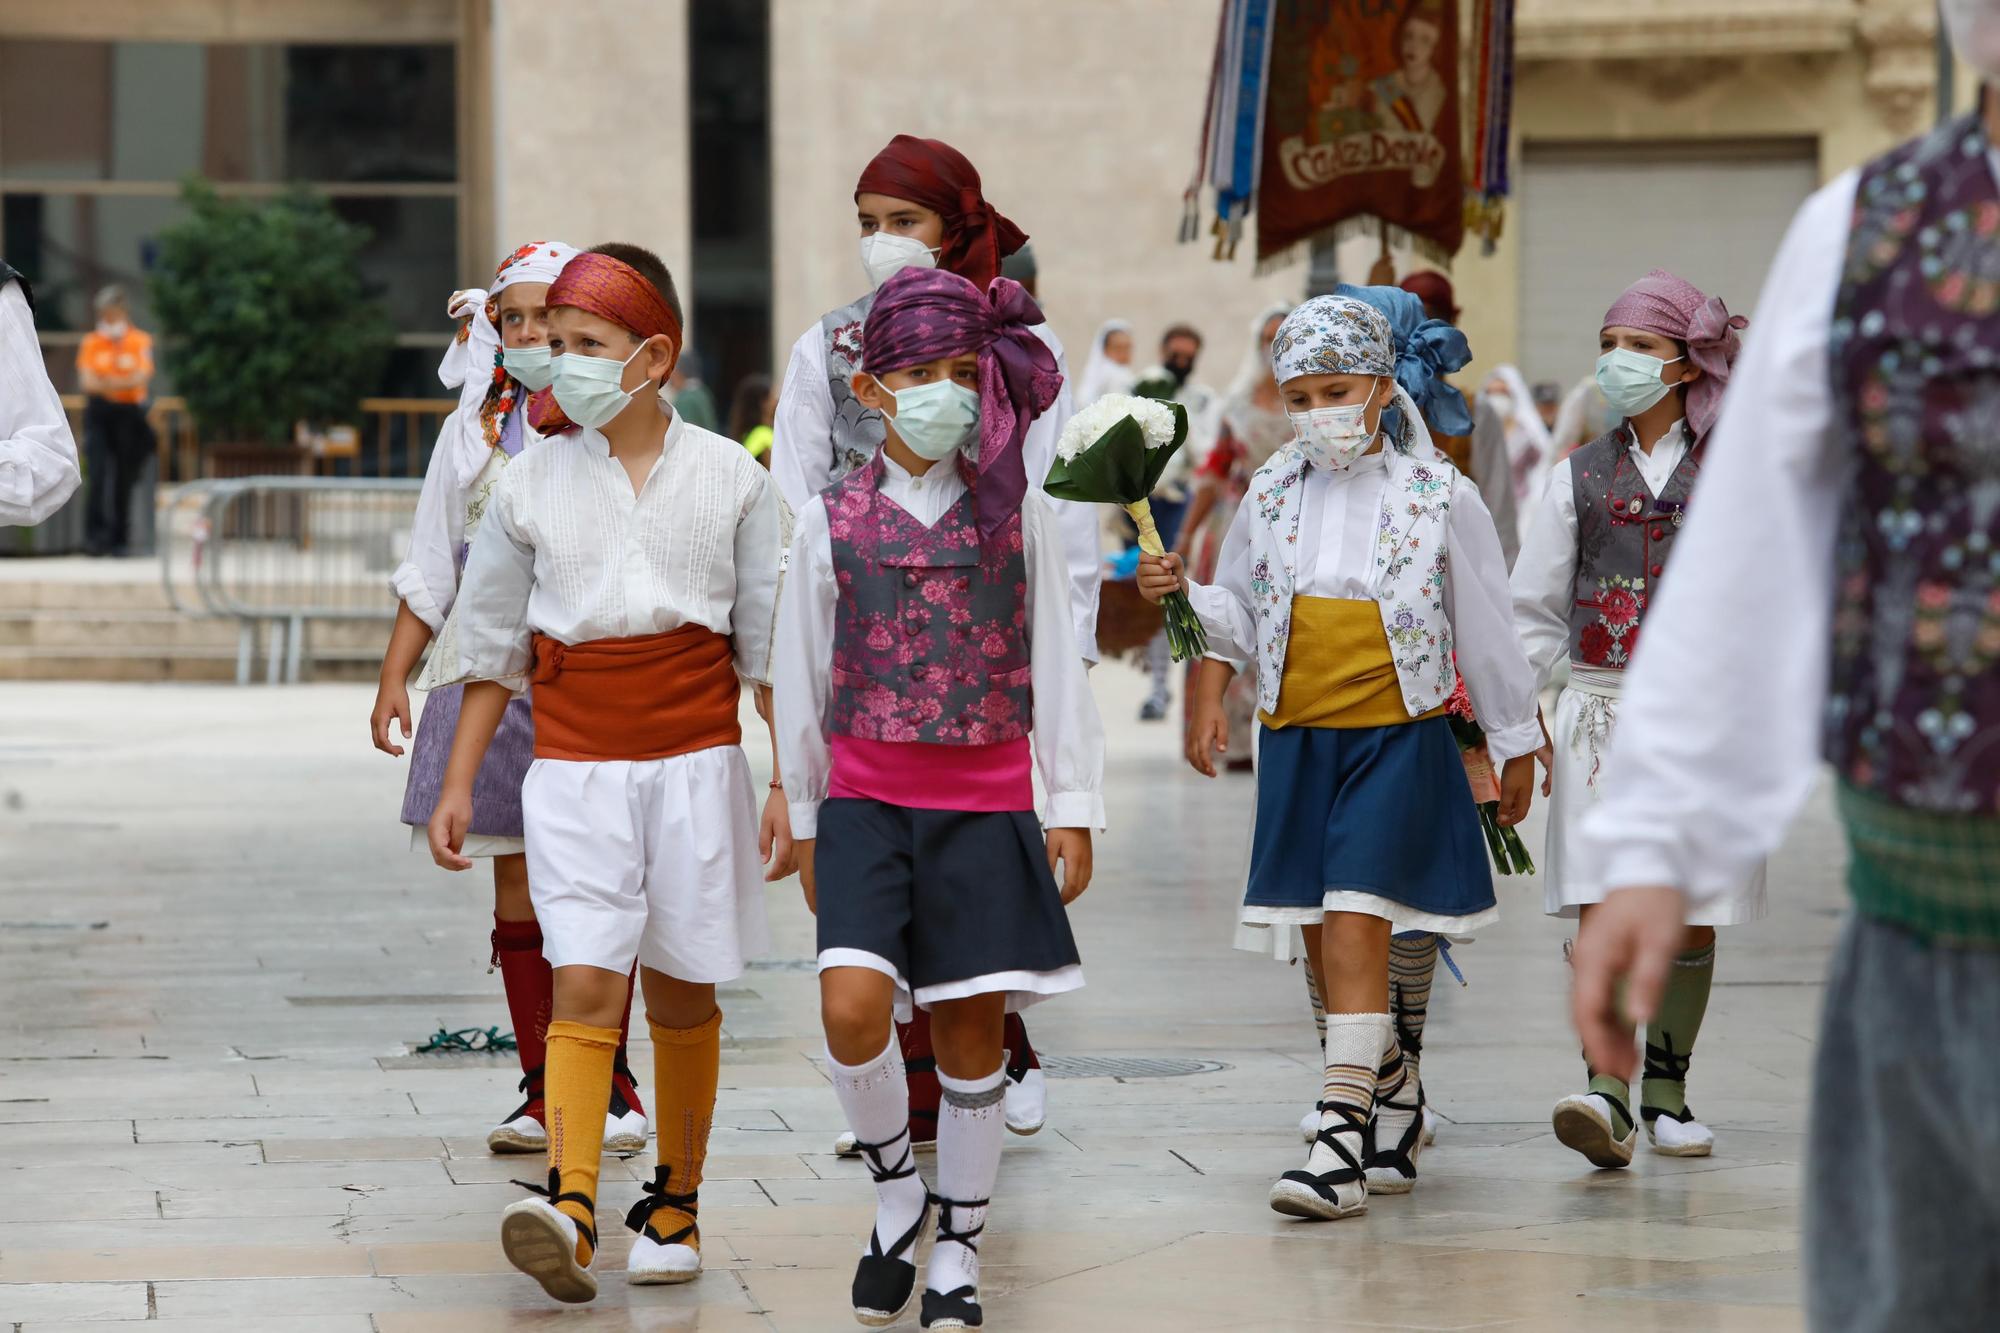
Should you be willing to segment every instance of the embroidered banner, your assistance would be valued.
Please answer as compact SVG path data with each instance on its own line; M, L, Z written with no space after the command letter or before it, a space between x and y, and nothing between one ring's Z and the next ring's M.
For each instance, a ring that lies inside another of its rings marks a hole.
M1271 32L1267 99L1257 205L1259 266L1273 266L1292 257L1289 252L1318 236L1376 229L1385 223L1401 238L1437 262L1448 262L1464 240L1466 196L1462 162L1457 0L1276 0Z

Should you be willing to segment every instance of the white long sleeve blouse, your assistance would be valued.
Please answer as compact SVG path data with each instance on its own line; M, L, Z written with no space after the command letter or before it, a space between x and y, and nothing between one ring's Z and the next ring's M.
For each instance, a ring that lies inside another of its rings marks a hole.
M0 285L0 525L36 525L58 509L81 484L76 442L58 394L48 376L28 302L18 282L10 280Z
M1828 671L1836 536L1846 461L1836 443L1828 338L1859 177L1850 171L1812 196L1798 212L1776 257L1707 450L1698 496L1673 555L1673 573L1648 610L1645 634L1625 683L1618 724L1599 784L1604 796L1582 824L1583 873L1592 887L1676 885L1701 904L1738 892L1778 843L1817 780Z
M1570 621L1580 558L1579 531L1572 457L1561 460L1552 469L1513 568L1511 583L1516 627L1540 689L1547 687L1556 665L1569 653ZM1659 495L1689 449L1684 422L1676 422L1648 453L1633 443L1627 451L1654 495Z
M459 464L442 444L433 450L413 518L409 549L390 579L394 594L436 634L441 631L456 598L460 574L456 550L465 537L469 508L481 491L497 486L499 473L507 464L483 469L468 488L459 486L456 480ZM542 437L523 421L520 425L523 452L540 442ZM450 439L454 425L449 417L439 435L440 441Z
M1454 479L1447 530L1448 555L1443 601L1452 632L1459 668L1496 764L1535 751L1541 744L1535 682L1515 635L1505 562L1495 527L1475 485L1460 473ZM1384 455L1376 452L1337 472L1307 466L1301 486L1296 595L1375 601L1375 544L1388 484ZM1239 666L1254 661L1258 647L1251 586L1250 524L1262 521L1254 504L1241 505L1224 540L1212 585L1190 584L1189 596L1209 639L1210 654Z
M768 475L738 444L675 417L669 425L661 455L637 494L601 432L586 429L553 438L523 452L506 467L473 543L458 598L426 672L424 688L466 680L497 680L522 693L533 668L532 637L537 631L567 645L600 639L652 635L695 623L733 639L737 673L752 683L768 683L777 598L788 527L786 511Z
M1033 715L1032 748L1047 798L1046 828L1104 828L1102 785L1105 737L1071 625L1063 544L1049 501L1033 488L1025 495L1022 509ZM798 517L778 622L773 687L779 765L790 808L793 836L815 838L818 813L830 787L831 672L839 591L824 500L815 495ZM915 477L886 455L880 493L927 526L934 526L964 494L965 484L956 468L942 463Z
M833 402L827 374L825 334L816 323L794 343L773 422L771 473L792 513L799 514L831 483ZM1044 499L1057 523L1073 616L1073 636L1085 661L1097 661L1096 626L1101 578L1101 549L1096 506ZM1054 462L1056 442L1073 412L1068 368L1063 345L1046 322L1032 329L1055 356L1063 384L1053 405L1031 424L1022 445L1027 476L1039 488Z

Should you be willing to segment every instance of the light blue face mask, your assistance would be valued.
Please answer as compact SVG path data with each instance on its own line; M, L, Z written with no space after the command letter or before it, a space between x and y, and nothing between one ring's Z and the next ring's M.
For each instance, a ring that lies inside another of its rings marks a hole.
M624 368L646 347L643 342L622 362L570 352L553 359L553 386L556 402L570 422L587 429L597 429L614 419L640 391L657 391L656 383L648 377L628 391L621 387Z
M899 438L916 454L931 461L940 461L960 449L978 425L980 412L979 395L974 391L951 380L893 390L876 379L877 385L896 399L896 414L889 420Z
M547 389L553 381L552 350L545 344L516 348L505 348L502 353L502 364L507 373L531 392Z
M1603 353L1597 364L1596 380L1609 405L1623 416L1629 418L1643 413L1662 400L1675 385L1662 380L1665 367L1685 358L1666 360L1620 347Z

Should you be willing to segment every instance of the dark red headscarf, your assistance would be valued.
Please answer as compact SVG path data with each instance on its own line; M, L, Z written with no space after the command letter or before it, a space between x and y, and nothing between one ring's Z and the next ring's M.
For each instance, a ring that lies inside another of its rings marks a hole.
M1019 250L1029 237L984 199L979 173L960 152L941 141L899 134L863 169L855 193L875 193L920 204L940 214L944 222L943 242L936 266L964 277L982 292L1000 274L1001 260Z
M606 319L644 339L665 333L672 341L677 353L683 344L683 330L657 288L636 270L612 256L584 251L567 262L550 286L545 301L548 308L573 307ZM528 423L545 436L574 429L555 401L552 387L535 392L528 401Z
M975 352L979 360L980 413L975 504L981 541L989 540L1020 507L1028 484L1022 443L1033 419L1052 406L1063 384L1055 356L1031 327L1044 322L1041 311L1018 282L996 277L983 293L968 280L950 272L912 267L899 270L879 289L863 329L863 371L875 375Z

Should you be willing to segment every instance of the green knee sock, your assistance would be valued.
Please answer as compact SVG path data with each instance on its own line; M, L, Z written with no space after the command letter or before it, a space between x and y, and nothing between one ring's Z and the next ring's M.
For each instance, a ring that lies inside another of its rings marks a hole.
M1590 1070L1588 1091L1606 1097L1610 1102L1613 1128L1618 1138L1623 1139L1633 1128L1628 1114L1620 1108L1629 1106L1630 1088L1622 1079Z
M1714 972L1715 949L1712 942L1705 947L1680 953L1676 958L1657 1015L1647 1028L1641 1106L1680 1117L1686 1110L1685 1084L1692 1050L1706 1010Z

